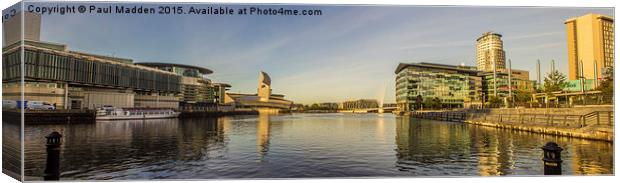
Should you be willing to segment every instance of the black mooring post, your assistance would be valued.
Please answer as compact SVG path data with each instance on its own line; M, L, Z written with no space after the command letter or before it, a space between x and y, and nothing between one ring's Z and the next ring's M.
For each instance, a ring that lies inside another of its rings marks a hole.
M47 141L46 148L47 146L47 158L46 167L44 171L44 180L59 180L60 172L59 167L60 169L60 148L62 135L58 132L54 131L45 137Z
M543 151L543 160L542 158L544 165L544 175L560 175L562 174L562 170L561 165L562 165L561 152L563 150L557 143L553 142L548 142L542 147Z

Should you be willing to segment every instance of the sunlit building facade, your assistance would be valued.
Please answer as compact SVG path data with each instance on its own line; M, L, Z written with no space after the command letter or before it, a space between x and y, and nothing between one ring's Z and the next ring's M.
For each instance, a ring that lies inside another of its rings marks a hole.
M441 106L450 108L467 107L471 107L481 104L482 86L482 79L476 75L480 72L471 67L463 66L457 66L428 63L422 63L408 64L400 63L395 72L396 76L396 100L398 109L404 111L412 111L419 95L423 100L440 99Z
M359 99L361 100L345 101L340 103L339 105L339 109L347 110L356 109L364 109L379 108L379 104L377 100L371 99Z
M503 47L502 35L497 33L487 32L477 39L476 50L476 62L478 70L487 72L490 71L500 71L506 69L505 54Z
M180 92L179 96L180 100L180 110L216 110L219 96L223 96L218 92L226 92L221 90L220 85L216 86L206 76L214 72L204 67L172 63L165 63L144 62L135 64L155 68L166 71L175 73L182 76Z
M517 91L517 90L529 92L533 92L535 89L535 81L529 80L529 71L513 69L511 69L512 74L509 77L508 71L498 72L494 73L492 72L482 72L479 74L483 80L483 93L485 93L485 100L488 100L490 96L505 97L509 96L510 91L509 88L512 87L512 91ZM512 83L509 85L509 81Z
M287 111L291 109L293 102L284 98L285 96L281 94L273 94L271 84L271 78L266 72L260 71L259 76L258 85L256 94L232 93L226 93L224 105L233 105L237 109L248 109L257 110L260 112L277 113L281 111Z
M107 105L118 107L158 107L177 108L179 100L177 96L180 92L181 77L174 73L133 64L131 59L120 58L73 51L68 50L66 45L29 40L25 40L23 45L18 42L3 48L3 100L21 100L20 96L21 84L20 59L22 49L24 54L24 64L25 68L23 89L25 101L41 101L56 105L56 109L93 109Z
M569 69L568 80L575 80L580 79L581 73L583 69L583 75L586 79L596 79L600 80L606 69L614 66L614 19L609 16L598 14L587 14L582 16L569 19L565 21L567 33L568 59L568 67ZM580 62L584 64L581 70Z

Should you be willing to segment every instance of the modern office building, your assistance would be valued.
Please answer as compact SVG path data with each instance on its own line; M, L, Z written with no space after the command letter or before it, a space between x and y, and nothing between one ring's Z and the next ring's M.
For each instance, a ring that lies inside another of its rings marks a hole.
M231 86L231 85L223 83L213 83L212 86L213 86L213 90L214 102L218 104L224 104L226 95L225 95Z
M614 19L609 16L597 14L587 14L582 16L569 19L565 21L567 33L568 57L568 65L569 69L568 80L575 80L580 79L581 71L580 62L583 62L583 76L587 79L595 79L602 80L601 74L604 73L604 68L612 67L614 62Z
M512 87L512 91L516 91L518 90L531 92L535 90L535 81L529 80L529 71L515 69L511 69L513 75L509 76L508 71L498 72L495 73L491 72L480 72L478 75L482 77L483 83L483 93L485 93L485 100L488 100L489 96L505 97L509 96L510 91L509 88ZM509 81L511 81L511 85L508 85Z
M503 42L501 38L503 36L500 34L491 32L487 32L477 39L476 50L476 58L477 70L486 72L497 71L501 71L506 68L505 57L505 52L503 48Z
M451 108L456 107L473 107L481 105L482 87L482 79L478 75L479 71L467 66L457 66L428 63L416 63L410 64L400 63L395 71L396 77L396 97L397 107L402 111L413 111L418 95L424 100L429 100L439 98L442 106Z
M271 87L271 79L267 73L261 71L259 74L259 80L257 90L257 94L228 93L226 93L224 104L231 104L235 106L235 108L242 109L251 109L261 111L274 112L276 113L282 110L290 110L293 103L292 101L286 100L282 94L273 94Z
M358 99L360 100L347 101L341 102L339 105L339 109L345 110L360 109L366 109L379 108L379 104L377 100L373 99Z
M203 67L180 64L172 63L165 63L144 62L135 64L138 65L155 68L166 71L175 73L182 76L181 85L181 91L179 95L180 100L179 107L182 110L216 110L218 103L222 100L221 96L226 92L226 88L231 86L224 84L213 84L211 80L207 78L207 75L213 73L213 71Z
M59 109L93 109L106 105L118 107L158 107L177 108L179 103L178 94L180 93L181 77L175 73L133 64L131 59L112 57L73 51L68 50L66 45L30 40L24 40L24 46L17 42L3 48L3 100L21 100L20 93L23 89L26 101L43 101L55 105ZM21 57L22 49L25 69L23 88L21 88Z
M19 12L5 21L3 21L3 32L4 36L3 43L3 47L10 45L21 40L25 40L40 41L41 23L41 15L36 13L26 12ZM24 38L22 38L21 33L23 27ZM23 26L22 25L22 16L23 18Z

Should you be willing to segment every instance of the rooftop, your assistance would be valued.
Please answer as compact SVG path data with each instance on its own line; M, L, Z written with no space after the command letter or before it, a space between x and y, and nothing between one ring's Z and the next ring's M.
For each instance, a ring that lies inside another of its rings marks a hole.
M213 73L213 71L203 67L189 65L172 63L165 63L147 62L142 62L134 64L139 65L150 67L176 67L185 68L194 69L198 70L201 74L209 74Z
M397 74L403 70L404 69L410 67L420 67L424 68L441 69L452 70L461 72L465 72L473 74L480 72L476 70L470 69L468 69L473 67L471 66L463 66L449 65L441 64L429 63L421 62L419 63L400 63L397 67L395 71L395 74Z

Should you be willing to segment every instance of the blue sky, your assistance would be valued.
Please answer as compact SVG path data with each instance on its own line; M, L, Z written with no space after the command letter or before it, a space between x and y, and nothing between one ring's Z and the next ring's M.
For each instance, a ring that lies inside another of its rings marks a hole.
M561 72L567 73L566 33L563 21L569 18L589 13L598 13L613 16L613 8L551 8L529 7L520 8L478 7L354 6L263 6L258 7L306 9L318 9L323 11L323 16L238 16L166 15L71 14L67 15L44 15L42 22L42 40L67 44L71 50L129 58L137 62L169 62L196 65L209 68L215 72L209 76L213 81L232 84L231 92L256 93L259 71L263 70L271 76L274 93L285 94L287 98L298 103L333 102L365 98L384 99L386 103L394 101L394 71L398 63L423 62L475 65L475 41L483 32L492 31L502 34L507 58L512 60L513 68L530 70L530 80L535 78L536 59L541 59L541 71L549 71L551 59L555 59ZM255 5L231 5L227 7L249 7ZM195 7L220 6L212 4L202 4ZM157 7L156 3L148 7Z

